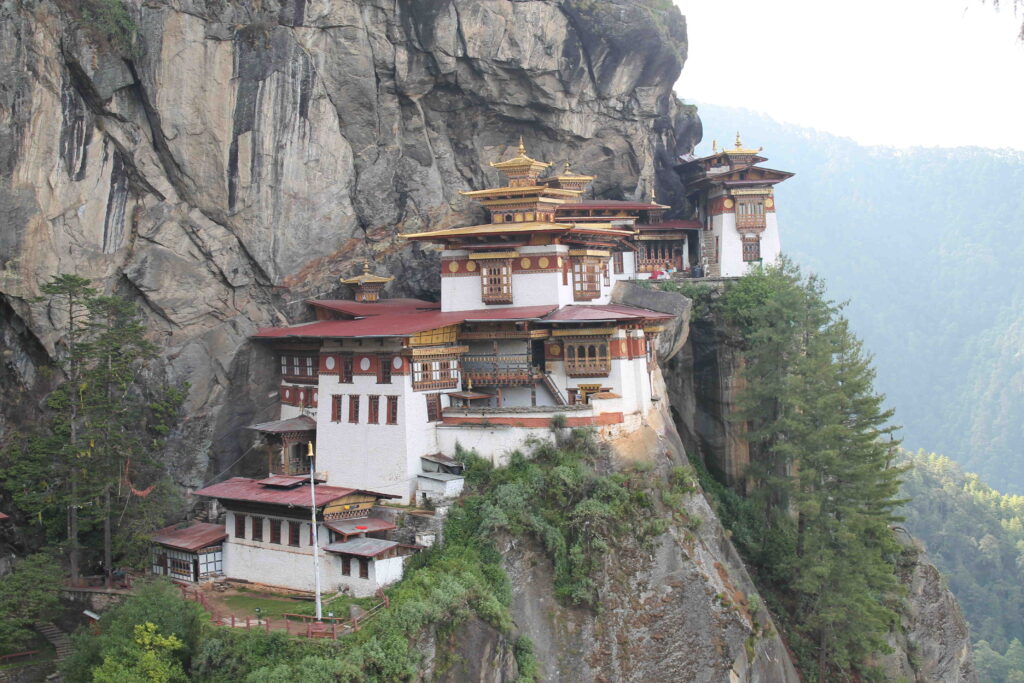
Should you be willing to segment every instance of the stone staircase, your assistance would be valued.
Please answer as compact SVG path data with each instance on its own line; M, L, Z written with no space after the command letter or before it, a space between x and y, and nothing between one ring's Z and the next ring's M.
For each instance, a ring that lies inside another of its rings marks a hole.
M56 650L56 661L59 662L65 659L71 652L71 644L68 635L63 631L50 622L39 622L34 625L35 630L41 634Z

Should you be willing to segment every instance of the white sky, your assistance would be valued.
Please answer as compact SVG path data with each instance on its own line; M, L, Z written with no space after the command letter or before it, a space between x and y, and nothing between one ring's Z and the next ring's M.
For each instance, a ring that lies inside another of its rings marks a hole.
M675 90L684 101L740 106L786 121L853 138L860 143L899 146L977 146L1024 150L1024 44L1016 38L1023 18L1012 11L1013 0L1003 0L999 10L979 0L864 0L840 3L821 0L674 0L688 20L689 57ZM722 138L723 132L705 122L706 137Z

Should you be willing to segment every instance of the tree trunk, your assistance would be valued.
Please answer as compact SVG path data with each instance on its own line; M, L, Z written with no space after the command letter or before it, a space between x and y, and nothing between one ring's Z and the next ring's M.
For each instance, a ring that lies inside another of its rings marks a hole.
M111 522L111 499L109 487L104 490L103 545L103 549L104 557L103 561L105 577L105 584L109 589L112 585L113 568L112 565L112 545Z
M68 506L68 529L69 551L69 567L72 583L74 584L78 582L80 578L80 552L78 540L78 515L77 498L78 488L77 475L72 471L71 478L71 485L70 500Z

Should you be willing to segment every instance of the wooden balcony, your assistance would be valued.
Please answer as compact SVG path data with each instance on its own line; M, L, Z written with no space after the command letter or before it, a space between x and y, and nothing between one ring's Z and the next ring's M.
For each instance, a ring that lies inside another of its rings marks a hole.
M606 377L610 374L611 366L611 362L609 358L584 359L567 359L565 363L566 374L571 377Z
M765 218L764 214L754 214L748 215L736 214L736 226L738 230L764 230L766 226Z
M518 354L486 355L467 355L462 358L462 370L465 377L472 380L474 384L485 385L528 385L534 382L534 373L531 353Z

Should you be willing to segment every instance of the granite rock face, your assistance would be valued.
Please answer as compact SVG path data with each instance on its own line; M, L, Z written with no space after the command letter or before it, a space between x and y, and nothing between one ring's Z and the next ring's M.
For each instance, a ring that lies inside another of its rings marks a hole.
M149 370L154 381L191 382L179 446L193 461L177 476L192 484L236 461L249 445L239 427L272 415L274 386L269 355L246 340L259 326L303 319L303 297L340 294L336 280L370 258L381 272L402 273L391 294L431 297L439 287L434 252L401 241L399 233L475 222L483 214L457 193L497 182L488 162L504 157L522 134L531 155L599 176L593 192L605 198L649 198L656 184L660 202L682 201L671 163L700 137L700 121L671 94L686 55L685 23L678 12L627 0L346 0L124 0L137 29L130 50L88 18L88 0L1 2L0 6L0 216L0 316L4 389L38 398L46 387L40 369L61 347L57 314L33 300L41 284L57 273L77 272L104 290L130 296L142 306L163 357ZM17 425L19 407L5 403L0 427Z

